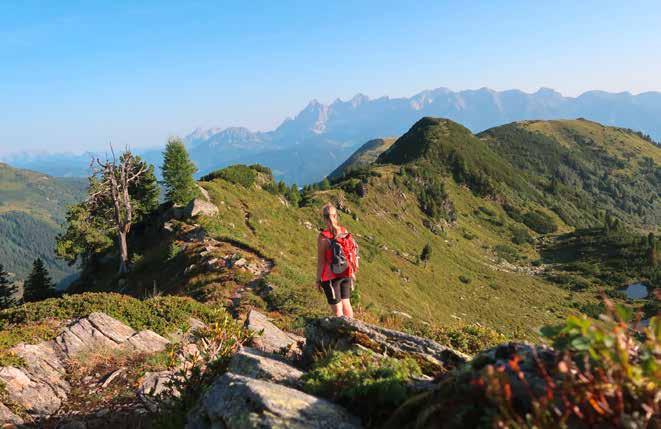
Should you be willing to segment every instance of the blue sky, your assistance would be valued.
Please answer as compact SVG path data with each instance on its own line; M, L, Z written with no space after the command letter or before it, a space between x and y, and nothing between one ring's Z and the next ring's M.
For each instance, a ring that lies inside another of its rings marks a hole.
M661 89L661 1L636 2L635 7L612 1L486 2L398 1L315 2L263 1L238 2L202 1L32 1L0 2L0 153L21 150L79 151L103 147L108 141L137 147L161 145L170 134L186 134L196 127L243 125L255 130L272 129L286 117L296 114L312 97L324 102L349 98L359 91L370 96L409 96L424 89L442 86L457 90L487 86L498 90L516 88L531 92L545 85L570 96L592 89L638 92Z

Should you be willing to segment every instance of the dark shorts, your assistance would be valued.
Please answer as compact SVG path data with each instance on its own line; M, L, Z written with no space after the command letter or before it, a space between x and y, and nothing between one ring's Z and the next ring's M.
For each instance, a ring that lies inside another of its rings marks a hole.
M335 305L339 303L341 299L348 299L351 297L352 287L352 278L341 278L330 281L322 282L322 287L327 299L328 304Z

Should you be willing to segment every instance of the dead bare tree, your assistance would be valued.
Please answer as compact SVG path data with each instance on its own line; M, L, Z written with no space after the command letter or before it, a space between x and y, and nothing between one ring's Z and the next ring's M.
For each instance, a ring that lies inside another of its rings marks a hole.
M95 180L94 187L88 196L87 203L91 212L106 212L116 229L120 255L119 274L126 273L128 269L128 251L127 238L133 222L133 209L129 189L132 183L137 182L146 171L144 163L138 163L133 155L127 148L117 160L111 144L110 148L113 159L102 162L99 158L93 159L90 165L92 176Z

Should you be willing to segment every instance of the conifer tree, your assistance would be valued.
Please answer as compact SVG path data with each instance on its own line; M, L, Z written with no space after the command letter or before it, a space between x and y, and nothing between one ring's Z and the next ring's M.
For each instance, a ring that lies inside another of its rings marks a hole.
M287 190L286 195L286 197L289 201L294 207L298 207L300 203L301 199L300 191L299 190L296 184L294 184Z
M10 281L8 277L9 275L4 269L3 265L0 263L0 309L5 309L10 307L16 304L15 296L17 289L14 283Z
M320 190L329 190L331 187L331 185L329 180L326 176L321 182L320 185Z
M24 284L24 289L23 300L26 302L32 302L41 300L55 296L55 288L50 276L41 259L37 258L34 262L32 271Z
M163 153L163 164L161 168L166 189L166 194L168 201L178 205L184 205L197 196L198 192L197 185L192 175L198 170L190 159L183 142L178 138L170 138Z
M284 194L286 194L288 189L284 181L282 180L281 179L278 183L277 188L279 193Z

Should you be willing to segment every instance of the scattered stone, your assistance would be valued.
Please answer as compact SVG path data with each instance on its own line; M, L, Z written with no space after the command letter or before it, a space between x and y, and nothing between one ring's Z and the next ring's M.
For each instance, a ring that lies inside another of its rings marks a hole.
M303 224L304 227L309 230L313 230L314 229L314 225L310 222L309 221L305 221Z
M264 380L296 388L301 387L301 383L300 379L303 374L300 370L284 362L279 358L272 354L263 352L256 349L244 347L236 354L232 358L228 367L228 371L241 375L252 378Z
M317 351L331 347L336 350L347 350L355 344L359 344L378 353L383 353L397 358L410 357L417 361L425 373L431 375L442 374L465 363L470 358L466 354L439 344L431 340L367 324L355 319L349 319L342 317L328 317L314 320L306 326L305 332L306 338L306 346L303 354L307 360L311 360Z
M270 353L275 353L297 347L299 340L304 341L304 339L284 332L271 323L266 316L255 310L251 310L246 320L246 328L261 335L259 335L253 339L253 346L259 350Z
M105 389L113 380L123 373L123 372L127 369L123 367L111 373L106 379L100 387Z
M207 216L213 216L219 213L218 207L212 203L199 198L195 198L187 205L184 211L184 217L190 218L202 215Z
M245 258L241 258L235 261L234 261L232 265L240 268L241 267L245 267L247 264L248 263L246 259Z
M358 419L352 416L339 406L329 402L288 387L231 373L227 373L217 379L195 408L188 415L187 429L236 428L261 428L324 429L328 428L341 429L351 429L361 427Z
M172 385L174 374L170 371L161 371L159 372L147 372L137 390L138 397L139 397L147 409L152 412L157 412L161 401L167 397L177 397L179 394Z

